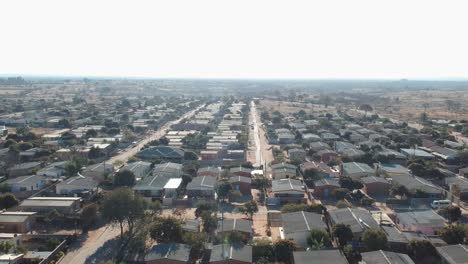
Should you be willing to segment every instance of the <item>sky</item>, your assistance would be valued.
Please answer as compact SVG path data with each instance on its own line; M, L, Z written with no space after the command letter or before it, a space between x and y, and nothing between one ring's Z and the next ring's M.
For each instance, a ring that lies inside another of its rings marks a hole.
M147 77L162 78L268 78L278 79L397 78L468 78L468 0L387 0L309 0L305 1L247 0L166 0L131 1L107 0L15 0L0 2L0 74L79 76Z

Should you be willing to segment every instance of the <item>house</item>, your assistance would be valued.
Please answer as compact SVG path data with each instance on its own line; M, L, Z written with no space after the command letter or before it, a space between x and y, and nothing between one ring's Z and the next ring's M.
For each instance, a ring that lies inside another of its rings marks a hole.
M190 258L191 246L185 244L173 243L163 243L152 246L154 247L148 250L143 259L143 263L150 264L182 264L189 263Z
M463 264L467 263L468 257L468 245L457 244L455 245L449 245L440 247L436 247L437 252L438 254L441 258L443 264Z
M26 163L22 163L15 165L9 169L8 173L9 177L13 177L24 176L34 174L41 168L41 163L39 162L24 162Z
M306 192L304 184L300 180L296 180L288 178L289 179L272 180L272 190L274 197L282 203L297 203L306 202L305 194Z
M332 150L326 149L322 149L324 150L319 150L319 151L315 153L320 156L322 162L327 163L328 163L338 157L338 153Z
M340 140L340 136L331 133L325 132L326 133L322 133L321 136L322 140L326 142L332 142Z
M325 163L323 162L319 162L309 161L311 162L306 162L302 163L299 167L302 174L304 177L305 172L310 169L316 170L318 172L318 176L321 177L338 177L340 172L334 169L333 169Z
M166 183L163 188L164 193L164 197L162 198L172 198L177 196L177 192L182 183L182 178L170 178ZM172 203L172 200L168 199L169 203ZM163 202L165 202L164 199Z
M341 175L343 176L350 177L356 180L360 180L360 178L375 175L375 170L371 168L371 167L364 163L352 162L347 162L342 164L341 169Z
M429 149L435 157L436 157L445 161L453 161L457 159L458 157L458 151L453 149L448 148L439 146L437 145L435 145L429 148Z
M391 185L389 181L382 177L370 176L369 177L365 177L361 178L361 182L363 183L365 192L369 195L371 196L376 195L388 195Z
M104 181L107 177L112 175L114 171L114 169L113 165L105 162L101 163L99 163L86 167L81 173L82 176L93 178L95 181L100 182Z
M308 142L319 142L321 140L320 136L316 135L318 134L308 133L306 133L302 135L302 137L303 141Z
M283 227L281 231L281 239L293 240L299 247L304 248L308 248L307 240L310 235L310 231L313 229L318 229L327 230L327 226L323 219L323 215L311 212L310 212L298 211L300 212L284 213L282 215L282 219Z
M187 192L187 196L190 198L199 198L214 199L215 197L215 190L217 183L217 178L210 176L197 176L199 177L194 177L191 182L188 183L186 188Z
M61 182L56 185L56 194L61 195L79 195L85 193L96 193L98 190L98 182L91 178L79 175L67 179Z
M184 160L185 154L185 150L184 150L180 148L167 146L156 146L158 147L153 147L145 149L137 153L137 157L147 160L153 160L157 159L165 161L169 161L180 162Z
M33 197L22 201L18 207L20 210L33 212L44 213L48 213L54 210L56 210L61 213L67 215L76 213L80 208L81 197Z
M209 254L207 254L207 258L201 263L220 264L248 264L253 263L252 256L252 246L248 245L238 244L222 244L218 245L214 245L211 250Z
M218 221L217 234L224 235L227 233L232 232L237 232L241 234L243 238L247 240L251 238L253 233L252 225L252 221L243 219L223 219L225 220L220 220Z
M445 226L445 219L441 216L436 213L432 210L414 210L410 211L403 211L395 213L395 222L401 231L402 230L420 232L426 235L434 235Z
M334 189L339 188L340 188L340 185L338 181L334 179L329 179L325 178L315 181L314 182L314 191L313 193L314 197L321 198L327 198L330 196Z
M252 169L243 167L241 166L236 167L230 168L230 174L234 176L238 176L251 177L251 175Z
M4 254L0 255L0 263L5 264L19 264L24 263L24 254L20 254L6 253L8 254Z
M382 147L381 146L381 150L376 153L378 158L381 160L385 160L388 163L392 163L396 164L405 165L407 160L407 157L403 154L397 151L390 149Z
M157 164L153 169L152 175L145 177L132 188L137 192L146 197L161 198L164 196L164 189L166 185L170 179L182 179L182 170L183 166L180 164L168 162L168 163Z
M306 155L306 153L304 149L297 148L293 148L288 150L288 156L290 160L299 160L301 161L305 159Z
M301 251L294 251L293 254L294 264L322 264L326 263L341 264L348 264L347 258L343 255L339 249L325 249L321 250Z
M27 176L21 176L16 178L8 179L5 183L9 186L11 187L11 191L13 192L34 191L40 190L44 188L46 186L47 182L47 177L35 175L31 175Z
M310 143L309 148L311 150L314 152L317 152L321 150L331 150L331 146L324 142L312 142L314 143Z
M390 178L394 177L405 176L410 174L409 170L405 167L402 166L398 164L386 163L377 163L379 164L375 164L376 169L378 174L383 177L390 177Z
M422 150L418 149L409 149L403 148L399 151L403 154L409 159L416 158L427 160L431 160L435 157L432 154Z
M377 251L373 251L361 253L362 260L361 260L360 264L380 264L384 263L395 264L415 264L411 258L406 254L399 253L387 251L379 250Z
M36 212L9 212L5 211L5 212L0 213L0 232L5 233L27 233L31 231L34 226L35 222L35 216Z
M449 187L450 192L455 193L453 194L459 197L459 198L463 200L467 200L468 198L468 179L467 179L463 177L447 177L443 180L445 180L445 184Z
M334 143L335 151L340 154L351 158L357 157L361 156L365 154L362 150L356 149L358 148L354 145L350 143L341 141L338 141Z
M411 192L422 191L427 194L429 198L436 199L440 199L444 198L444 190L440 187L439 187L424 179L416 176L410 175L395 177L392 178L392 184L404 186L407 190Z
M459 176L462 177L468 178L468 167L464 168L459 169Z
M45 176L53 178L57 178L63 176L65 173L65 168L67 164L67 161L62 161L60 162L55 162L49 165L44 168L40 169L36 174L38 175Z
M122 171L126 170L132 172L135 176L135 178L141 178L145 177L150 174L151 170L151 163L149 162L142 161L138 161L136 162L128 163L119 170Z
M375 220L370 212L366 210L358 208L344 208L340 209L336 209L328 211L330 217L330 221L333 226L337 224L342 224L349 225L354 235L355 239L359 239L366 229L371 228L379 229L379 224Z
M197 174L197 176L206 176L219 177L221 173L221 169L217 167L207 166L209 167L203 167L198 169Z
M275 164L270 166L272 171L272 175L274 179L280 179L289 178L297 176L297 169L295 165L282 162L282 163Z
M234 177L230 177L229 180L228 180L231 185L233 190L241 192L244 195L251 195L251 191L252 187L251 182L252 184L252 179L248 177L240 176L232 176Z

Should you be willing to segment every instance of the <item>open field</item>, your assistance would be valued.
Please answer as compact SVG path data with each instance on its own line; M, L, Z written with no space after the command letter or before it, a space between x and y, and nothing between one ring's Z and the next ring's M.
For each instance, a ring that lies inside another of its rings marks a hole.
M373 104L370 101L376 112L387 117L407 121L417 121L422 113L426 111L430 119L456 119L454 120L468 119L468 94L462 90L409 90L407 91L390 91L382 93L381 97L389 98L386 103Z

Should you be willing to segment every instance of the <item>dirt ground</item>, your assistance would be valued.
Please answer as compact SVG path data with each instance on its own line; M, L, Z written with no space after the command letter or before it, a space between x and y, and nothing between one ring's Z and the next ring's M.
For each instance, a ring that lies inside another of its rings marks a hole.
M453 119L455 120L468 119L468 95L465 91L459 90L411 90L409 91L393 91L381 94L381 97L392 98L386 103L377 105L373 105L375 111L378 113L390 118L393 118L405 121L418 121L421 113L426 112L430 119ZM452 101L460 104L459 108L453 110L449 109L447 101Z
M277 111L281 113L286 116L296 113L303 110L307 113L319 114L332 113L336 112L335 107L331 106L326 107L322 105L312 104L308 103L292 102L270 100L261 100L259 106L259 111L261 112L266 110L270 113Z

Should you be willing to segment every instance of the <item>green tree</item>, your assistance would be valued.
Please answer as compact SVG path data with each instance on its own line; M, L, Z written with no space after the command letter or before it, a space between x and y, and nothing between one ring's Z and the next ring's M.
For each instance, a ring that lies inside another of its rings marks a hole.
M8 209L18 205L19 201L17 199L13 194L9 193L5 193L5 194L0 195L0 208L3 209Z
M274 250L273 245L270 239L264 238L260 238L262 239L257 239L252 242L252 253L254 262L258 262L258 260L263 259L269 261L273 260L274 254Z
M459 219L462 215L461 209L457 206L454 206L452 205L442 209L441 210L446 212L445 214L450 223L455 222Z
M226 181L221 181L217 188L217 192L218 196L222 199L226 199L228 197L229 193L232 189L232 187L230 183Z
M138 219L142 217L147 206L146 201L140 196L135 194L132 189L126 187L122 187L114 190L107 195L102 202L101 211L103 217L107 222L114 223L118 223L120 227L121 231L121 237L123 237L124 229L124 223L128 226L130 235L132 234L134 225Z
M437 252L435 248L430 241L426 240L413 240L409 242L408 247L409 254L412 259L418 261L418 263L433 264L440 263L439 260L440 262Z
M292 261L292 257L293 251L297 248L296 244L292 241L283 239L278 241L274 243L274 250L276 255L276 259L281 262L287 263L291 263Z
M257 212L258 212L258 207L257 203L253 200L250 201L246 203L242 206L239 209L240 212L247 215L252 219L254 214Z
M338 238L339 243L342 247L347 244L347 242L352 240L353 238L353 234L351 229L349 225L341 224L336 224L333 228L332 230L333 234L336 238Z
M344 188L345 188L351 191L355 189L359 189L363 188L363 184L360 182L351 178L352 177L340 177L339 182L341 187Z
M134 173L128 170L121 170L115 174L113 182L115 186L126 186L130 187L136 184L136 179Z
M362 238L362 240L366 247L369 251L381 250L385 250L387 247L388 242L386 234L383 231L375 229L368 229L363 233Z
M217 206L214 202L202 201L197 204L195 212L195 215L197 218L202 216L203 214L203 213L207 212L211 213L217 211Z
M464 243L464 241L466 237L466 226L462 224L457 224L455 225L450 225L446 226L439 231L440 236L446 243L451 244L455 244Z
M87 206L83 208L83 209L80 216L83 230L86 231L88 230L90 226L94 224L97 218L98 209L99 209L97 205L95 204L91 204Z
M318 250L323 248L328 247L331 245L331 241L329 235L325 230L321 229L312 229L310 232L310 236L308 237L307 242L310 247L315 250Z
M10 250L14 248L15 247L14 244L9 241L1 241L0 244L0 252L6 254L10 252Z
M190 245L192 248L192 253L193 251L196 256L201 256L202 253L205 248L205 243L207 240L207 235L204 233L185 232L182 237L182 241L186 244Z
M182 240L182 236L183 230L180 221L173 217L161 217L156 219L150 229L150 234L151 238L158 242L179 242Z
M281 208L281 212L284 213L297 212L301 211L312 212L322 214L326 211L326 209L323 205L314 203L310 203L312 204L286 204Z
M201 216L203 223L203 228L206 233L211 233L215 231L217 227L218 223L217 217L210 212L203 212Z
M345 188L337 188L332 191L332 196L337 200L343 200L349 192L349 190Z

